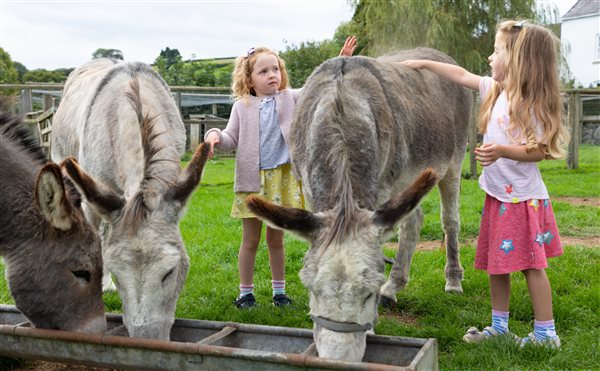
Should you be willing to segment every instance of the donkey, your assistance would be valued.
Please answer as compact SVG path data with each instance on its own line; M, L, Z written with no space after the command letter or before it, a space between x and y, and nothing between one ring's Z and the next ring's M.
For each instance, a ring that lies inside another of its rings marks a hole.
M10 292L18 308L34 327L72 331L101 333L107 329L101 290L102 268L101 243L97 232L85 219L81 206L81 199L78 193L63 177L59 165L49 162L40 146L20 119L3 110L0 113L0 188L2 192L0 199L0 253L5 263L5 274Z
M175 315L176 303L189 269L189 258L185 250L178 224L184 213L187 200L199 183L208 155L209 146L203 144L197 148L187 168L181 170L180 159L185 148L185 129L175 102L162 78L146 64L100 59L86 63L72 72L65 85L62 100L55 115L53 126L52 156L56 161L63 160L63 167L87 201L86 218L101 231L103 255L105 264L105 288L112 277L122 302L124 323L130 336L168 340Z
M295 233L308 240L311 246L305 257L300 276L303 283L310 291L310 312L314 322L314 338L319 356L360 362L364 354L367 330L372 329L376 321L379 295L395 303L397 291L407 283L409 267L423 220L423 213L418 203L425 193L438 182L442 205L442 218L447 252L446 275L446 291L462 291L461 284L463 270L460 264L458 247L459 215L458 205L461 165L465 153L471 102L469 91L426 71L415 71L396 62L406 59L430 59L453 63L451 58L436 50L421 48L394 53L375 59L366 57L336 58L325 62L312 73L302 91L290 132L290 151L294 167L303 183L303 190L311 212L275 206L258 197L249 198L248 205L252 211L272 225ZM381 246L399 222L399 250L388 281L384 284L384 259Z

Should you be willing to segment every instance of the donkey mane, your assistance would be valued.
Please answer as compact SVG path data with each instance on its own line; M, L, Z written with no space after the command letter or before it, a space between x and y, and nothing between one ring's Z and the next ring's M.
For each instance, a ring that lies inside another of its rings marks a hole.
M345 95L346 86L341 78L344 73L344 62L340 74L335 77L335 90L340 94L335 94L333 101L327 102L330 107L325 120L328 130L328 139L332 144L325 160L329 169L335 169L332 175L331 191L329 195L330 203L336 206L334 210L335 217L330 234L324 246L328 246L332 243L340 244L344 239L351 238L357 233L357 225L356 221L359 216L359 207L354 200L353 181L361 178L359 174L352 174L353 166L349 165L356 161L356 144L346 134L347 130L344 126L347 122L341 97Z
M18 116L14 116L3 110L0 114L0 130L3 135L19 146L22 150L31 155L34 161L39 164L42 165L48 162L48 158L39 144L39 142L26 127ZM4 102L0 102L0 106L4 106Z
M0 106L2 110L0 113L0 133L7 139L18 146L23 152L30 155L35 164L42 166L48 163L49 160L39 143L39 141L27 127L23 122L20 117L9 113L5 108L7 103L5 97L0 96ZM81 196L73 184L68 177L63 177L65 190L70 202L76 207L81 207Z
M124 223L127 227L127 231L130 235L137 230L147 215L149 208L146 200L148 185L153 182L158 182L164 184L168 188L173 188L173 182L160 176L156 168L158 163L165 161L176 163L172 160L166 159L158 157L158 153L167 146L158 142L158 138L167 132L165 131L157 132L155 119L159 116L150 117L148 113L144 116L140 93L139 81L135 78L130 81L130 90L125 93L135 112L141 129L141 137L144 160L144 177L139 189L127 205L124 211Z

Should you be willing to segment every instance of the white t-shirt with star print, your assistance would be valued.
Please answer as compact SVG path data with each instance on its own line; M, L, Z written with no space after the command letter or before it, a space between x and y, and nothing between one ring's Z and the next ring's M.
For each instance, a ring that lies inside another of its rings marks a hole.
M522 162L504 158L500 158L492 164L484 168L479 180L479 187L491 196L503 202L517 203L531 199L548 199L549 196L536 162ZM506 133L509 123L509 108L506 93L502 91L494 106L483 139L483 143L492 143L510 145L518 144L511 141ZM490 90L494 80L490 77L484 77L480 83L479 91L482 100ZM537 125L536 130L538 143L542 143L542 126Z

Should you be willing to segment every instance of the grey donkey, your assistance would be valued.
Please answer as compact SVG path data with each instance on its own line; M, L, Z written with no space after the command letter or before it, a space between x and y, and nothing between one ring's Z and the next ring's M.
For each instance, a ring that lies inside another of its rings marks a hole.
M101 232L106 275L112 276L123 305L124 323L130 336L168 340L174 319L177 300L188 273L189 259L183 243L178 223L184 214L187 201L199 183L207 157L209 147L203 144L197 148L188 166L182 170L180 160L185 148L185 129L178 109L168 87L160 76L149 65L104 59L87 63L73 71L66 82L62 100L54 117L53 130L52 159L63 162L64 169L84 196L86 203L86 216Z
M459 191L462 161L465 154L472 99L468 90L426 71L415 71L397 62L406 59L431 59L454 64L451 58L436 50L420 48L393 53L375 59L366 57L340 57L325 62L312 73L302 91L290 132L290 151L294 167L303 183L303 190L311 211L285 208L270 204L255 196L247 203L254 212L273 226L296 233L311 243L300 274L302 282L310 291L310 312L314 322L314 338L319 356L354 361L362 360L366 344L366 333L375 326L379 298L390 303L396 302L396 293L408 283L409 268L423 221L423 213L418 201L438 182L442 206L441 215L447 252L446 273L446 291L462 292L461 283L463 272L459 259ZM399 228L399 248L389 279L385 283L382 247L397 224Z

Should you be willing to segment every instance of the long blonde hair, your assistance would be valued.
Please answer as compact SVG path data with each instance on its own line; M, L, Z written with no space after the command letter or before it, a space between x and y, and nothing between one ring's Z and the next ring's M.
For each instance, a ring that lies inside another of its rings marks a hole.
M551 31L541 26L523 21L506 21L499 24L497 31L505 42L508 58L504 61L505 79L503 83L494 82L490 91L482 102L478 119L478 128L481 133L485 133L492 109L500 94L505 91L508 99L510 123L507 132L510 138L520 142L525 140L527 152L540 149L536 139L534 116L542 127L546 158L562 158L566 153L564 149L569 139L569 134L562 124L563 110L557 61L559 40Z
M252 48L244 55L236 58L234 70L232 76L232 86L231 86L233 98L236 100L245 100L250 95L255 95L254 89L250 87L251 81L251 74L259 54L264 53L272 54L277 58L281 75L281 82L278 89L282 90L288 87L288 74L284 62L275 51L266 47L255 47L257 48Z

